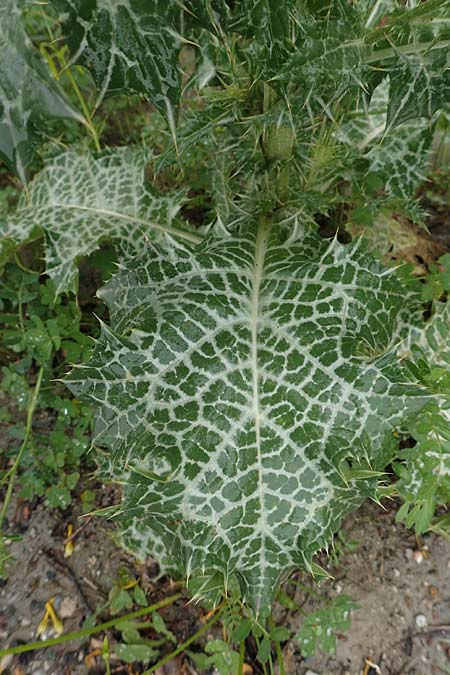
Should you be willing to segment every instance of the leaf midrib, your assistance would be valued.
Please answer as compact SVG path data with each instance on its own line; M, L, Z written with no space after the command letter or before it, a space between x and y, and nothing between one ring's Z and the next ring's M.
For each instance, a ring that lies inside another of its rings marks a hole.
M253 275L250 322L251 326L251 360L253 397L255 428L255 440L257 453L258 471L258 493L260 505L260 518L262 543L260 557L262 571L265 566L265 535L267 528L267 524L265 515L263 467L261 448L261 433L260 422L261 418L259 390L260 379L259 374L258 351L258 333L260 314L260 292L271 224L268 219L263 219L259 225L255 245L255 260L253 270ZM263 571L261 578L265 577Z
M134 216L130 216L126 214L106 209L102 209L72 204L52 202L51 206L57 209L67 209L77 211L84 211L96 214L102 216L114 217L129 222L140 224L160 231L167 234L181 238L191 243L198 244L203 241L203 237L197 234L182 230L169 226L165 226ZM50 205L45 205L42 210L48 209ZM30 212L30 207L25 210ZM41 210L38 208L34 207L35 210ZM20 210L17 214L19 216Z

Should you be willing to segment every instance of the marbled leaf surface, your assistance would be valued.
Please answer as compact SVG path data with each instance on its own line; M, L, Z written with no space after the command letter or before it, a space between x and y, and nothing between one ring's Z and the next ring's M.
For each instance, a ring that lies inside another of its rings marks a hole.
M109 3L102 0L51 0L52 4L61 12L64 30L72 56L72 61L86 66L91 72L99 91L97 106L107 94L137 92L144 95L166 114L171 125L175 125L175 114L180 92L180 78L178 70L178 57L180 41L176 35L175 18L181 11L174 1L160 2L156 0L115 0Z
M91 402L97 410L94 443L109 448L111 476L124 482L123 518L136 518L154 532L184 575L221 573L225 587L231 575L239 576L246 600L260 613L268 609L282 574L296 566L310 567L312 554L328 544L342 517L370 492L370 481L351 480L352 468L378 466L385 435L427 400L397 358L397 346L393 339L395 323L406 297L396 278L357 247L326 242L297 224L289 237L281 224L249 222L239 236L212 236L195 250L183 245L149 244L143 256L135 258L100 292L111 312L112 328L104 326L90 363L73 370L67 381L73 392Z
M58 293L75 289L78 275L77 260L95 251L103 241L113 241L124 253L133 254L140 250L147 239L159 236L163 232L175 234L179 231L176 227L176 216L182 204L181 195L158 195L145 178L145 168L151 156L143 150L130 147L125 147L106 152L96 158L87 153L68 151L53 158L30 184L28 193L23 195L16 210L5 218L5 222L0 223L0 243L9 241L19 244L35 234L44 234L46 247L46 272L54 281ZM196 233L182 232L182 226L179 234L194 242L200 239Z
M42 58L26 34L22 23L21 4L16 0L3 0L0 4L0 158L15 170L21 181L26 182L28 166L41 136L46 119L58 117L74 118L83 123L83 118L69 103L58 84L52 77Z

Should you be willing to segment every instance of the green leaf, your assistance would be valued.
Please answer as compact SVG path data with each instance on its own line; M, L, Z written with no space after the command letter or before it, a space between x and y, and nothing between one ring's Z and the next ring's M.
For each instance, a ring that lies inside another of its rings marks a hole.
M422 410L408 425L408 431L416 442L415 446L398 452L398 460L393 464L395 471L399 478L395 484L395 488L404 502L397 514L397 520L405 522L407 527L414 527L417 534L422 534L431 526L437 505L447 505L450 499L450 324L450 303L434 302L434 313L424 325L410 327L407 342L412 343L418 353L419 367L424 370L424 379L436 394L433 401Z
M115 614L119 613L122 609L129 609L133 606L133 601L131 595L125 589L119 589L114 595L110 603L109 609L111 614Z
M66 509L71 503L71 496L70 492L66 487L59 485L53 485L45 492L49 505L56 508Z
M305 658L314 656L317 648L319 647L327 653L334 654L336 647L336 633L349 630L351 623L351 611L358 608L358 607L348 595L340 595L325 608L316 610L305 617L302 627L296 637L299 643L302 653Z
M16 171L21 181L25 183L30 162L43 131L43 122L47 118L73 118L83 123L84 119L70 104L57 83L52 77L44 62L26 34L22 24L21 11L21 3L16 0L2 0L0 7L0 158Z
M265 664L269 660L271 648L270 639L265 637L259 642L257 657L261 664Z
M95 158L87 153L79 154L73 151L66 152L52 159L30 184L29 193L21 199L16 210L0 228L0 238L20 243L34 236L37 228L44 233L46 244L46 272L53 280L56 294L75 289L77 278L77 260L97 249L102 241L109 240L117 244L122 253L132 254L142 249L148 239L160 236L162 232L177 234L179 230L174 227L176 215L182 203L181 195L158 195L145 180L145 168L151 156L144 151L126 147L116 149ZM187 230L180 235L194 241L200 238Z
M162 635L172 642L176 644L176 638L174 634L168 629L161 615L156 611L152 616L152 620L153 626L155 630L158 634Z
M29 355L36 359L39 364L46 364L49 360L53 351L53 342L51 337L38 317L34 316L33 319L33 326L25 331L25 341L26 349Z
M280 642L284 642L290 639L291 633L289 629L283 626L275 626L270 632L270 638L275 641Z
M152 647L142 644L127 644L119 643L114 646L114 652L118 658L127 663L133 663L136 661L140 661L147 662L158 657L159 655L159 651Z
M147 598L145 593L142 588L138 585L136 585L133 589L133 598L136 603L142 606L146 606L147 602Z
M142 638L137 628L136 629L136 625L133 621L125 622L125 621L120 623L120 630L122 634L122 638L126 643L131 644L137 644L141 642Z
M101 292L109 307L113 328L104 327L90 363L71 372L67 382L72 391L97 406L94 444L110 447L110 475L124 483L124 512L155 532L180 570L190 576L215 571L223 575L223 585L235 572L242 582L244 598L260 613L268 610L282 572L300 566L312 569L311 556L329 543L343 516L362 500L372 482L358 480L349 485L339 471L342 459L365 456L375 471L385 435L405 417L428 401L397 357L395 329L398 313L409 300L395 277L355 245L349 246L325 241L301 225L253 223L234 236L215 234L195 250L181 244L150 244L145 256L135 258ZM135 469L167 476L166 481L154 481Z
M99 91L96 107L98 107L105 96L109 94L136 92L143 94L161 111L167 116L170 126L175 129L176 111L180 94L180 77L178 67L178 55L181 41L177 36L177 18L181 12L176 3L153 0L122 0L106 4L101 0L52 0L52 4L62 13L63 30L72 56L72 62L81 64L90 70Z
M237 673L239 666L239 654L233 650L227 643L221 640L209 640L205 646L205 652L212 655L206 658L205 655L189 653L199 667L203 670L213 664L220 675L230 675L230 673Z
M237 642L239 643L246 639L251 632L253 623L250 619L242 619L238 625L235 629L232 636L233 642Z

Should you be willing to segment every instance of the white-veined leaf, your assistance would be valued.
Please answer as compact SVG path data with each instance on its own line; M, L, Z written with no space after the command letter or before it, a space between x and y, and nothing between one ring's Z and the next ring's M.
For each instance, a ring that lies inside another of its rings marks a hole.
M72 61L86 66L91 72L99 91L97 107L108 93L137 92L146 96L167 116L170 126L174 129L180 89L180 78L178 68L178 57L181 41L176 35L176 18L181 11L175 2L168 1L162 3L157 0L115 0L111 3L100 0L51 0L52 4L62 13L63 27L72 56Z
M16 171L21 181L26 182L27 169L42 132L43 121L47 118L61 117L72 118L84 123L83 117L70 104L26 34L22 24L21 11L17 0L3 0L0 4L0 157Z
M225 587L234 573L241 579L246 600L261 612L267 611L281 575L295 566L311 567L311 555L328 544L342 517L370 492L370 480L349 481L341 471L363 457L375 471L385 434L428 400L397 358L392 341L397 314L407 300L399 284L388 271L356 247L327 242L296 225L296 234L286 238L285 224L251 223L236 237L214 235L195 250L183 245L149 244L144 256L134 259L101 292L110 309L113 329L104 326L91 362L72 371L67 382L75 394L92 402L98 409L94 442L110 448L112 473L124 482L123 518L137 518L164 541L168 554L185 575L220 572ZM146 477L150 472L165 478L157 480Z
M431 123L426 119L416 119L402 124L394 128L387 128L388 107L390 86L386 77L375 89L369 103L353 113L350 119L338 129L338 138L349 146L354 148L368 160L368 170L378 176L382 180L386 194L406 198L411 197L426 177L433 136Z
M44 233L46 245L46 273L54 280L57 293L76 289L77 278L77 260L97 249L102 241L111 241L117 243L123 253L134 253L142 249L145 241L164 232L175 234L180 230L180 235L192 241L201 240L196 233L176 229L176 216L182 203L182 195L160 195L145 181L145 169L150 157L149 153L132 147L115 149L95 158L88 153L66 152L54 157L30 184L28 193L23 195L15 212L6 218L6 222L0 225L0 239L21 243L37 233Z

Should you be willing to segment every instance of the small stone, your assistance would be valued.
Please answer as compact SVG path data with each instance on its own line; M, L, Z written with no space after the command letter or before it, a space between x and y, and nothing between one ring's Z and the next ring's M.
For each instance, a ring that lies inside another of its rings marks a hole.
M308 669L305 674L306 675L320 675L320 674L316 672L309 669Z
M23 627L27 627L31 625L31 620L27 617L22 617L20 621L20 625Z
M413 559L417 564L421 564L423 560L423 555L421 551L414 551L413 555Z
M415 618L415 623L417 627L422 628L428 625L428 621L426 616L422 614L418 614Z
M77 603L75 599L68 596L63 598L61 604L59 612L61 618L63 619L71 617L75 612L77 607Z
M398 578L399 578L401 574L399 570L395 568L393 571L395 577Z

